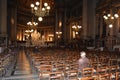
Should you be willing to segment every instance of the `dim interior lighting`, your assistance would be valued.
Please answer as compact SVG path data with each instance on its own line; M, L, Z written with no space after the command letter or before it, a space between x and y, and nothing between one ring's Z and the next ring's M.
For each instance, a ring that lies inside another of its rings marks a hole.
M114 19L114 17L111 17L111 19Z
M109 17L112 15L110 14L106 15Z
M29 30L29 29L24 31L27 33L32 33L34 30L33 29Z
M30 22L30 21L26 24L29 26L37 26L38 24L39 23L32 21L34 22Z
M39 17L38 20L41 21L44 19L41 17Z
M62 26L62 22L60 21L59 23L59 27L61 27Z
M60 31L59 31L55 33L58 34L58 35L63 33Z
M44 3L44 6L48 6L48 4L46 3Z
M78 28L82 28L83 27L78 25Z
M60 38L59 34L58 37L59 38Z
M31 8L34 8L34 4L31 4Z
M40 3L38 2L36 2L36 4L38 7Z
M42 8L42 11L45 11L45 8Z
M50 6L47 6L47 10L50 10Z
M78 32L75 33L78 34Z
M38 10L38 8L36 7L34 7L34 10Z
M111 24L109 24L109 28L112 28L114 26Z
M76 27L77 26L73 25L72 28L75 29Z
M118 14L114 14L114 17L117 18L120 16Z
M74 29L79 29L83 27L78 24L75 24L71 27Z

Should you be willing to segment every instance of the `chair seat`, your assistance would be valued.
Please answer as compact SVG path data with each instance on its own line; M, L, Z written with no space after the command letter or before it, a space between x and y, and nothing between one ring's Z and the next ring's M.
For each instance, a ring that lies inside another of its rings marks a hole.
M51 79L54 78L54 79L57 78L61 78L61 76L59 75L50 77Z

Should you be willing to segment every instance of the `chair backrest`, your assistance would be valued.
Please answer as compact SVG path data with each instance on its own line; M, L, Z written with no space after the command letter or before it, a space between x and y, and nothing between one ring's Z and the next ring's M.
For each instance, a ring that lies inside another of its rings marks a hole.
M66 65L64 64L56 64L56 70L59 71L65 72L66 68Z
M108 66L99 66L101 67L97 67L97 74L106 74L109 69Z
M57 80L55 79L59 80L63 80L62 72L53 72L49 73L49 80Z
M40 60L40 65L51 65L51 62L46 60L42 60L41 62Z
M120 80L120 72L116 72L116 80Z
M40 65L40 72L48 71L51 72L52 70L52 65Z
M111 80L111 74L101 74L103 75L99 75L99 80Z
M110 73L114 73L118 71L119 67L118 65L111 65L113 66L109 66L109 71Z
M44 74L48 74L52 72L52 65L40 65L40 72L39 76L42 77L43 77Z
M70 70L66 72L67 77L69 80L74 79L74 80L78 80L78 70Z
M94 69L92 68L83 68L82 72L82 76L85 77L89 77L93 76L94 72Z
M98 78L96 77L84 77L79 80L98 80Z
M118 60L116 59L110 59L109 62L110 67L112 65L118 65Z
M78 70L79 66L77 63L74 63L69 65L70 66L70 70Z

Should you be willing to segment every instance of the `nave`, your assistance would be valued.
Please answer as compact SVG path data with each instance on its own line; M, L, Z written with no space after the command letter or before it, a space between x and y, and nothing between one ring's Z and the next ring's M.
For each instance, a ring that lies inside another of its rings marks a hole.
M29 49L27 49L14 52L16 53L13 61L15 61L13 65L13 68L7 70L9 71L6 71L12 73L9 75L5 74L5 77L3 74L2 80L102 80L120 80L120 52L98 51L86 51L87 55L88 59L89 57L90 62L88 67L83 69L82 71L79 71L77 62L80 57L80 51L75 50L57 49L48 49L45 48L37 50Z

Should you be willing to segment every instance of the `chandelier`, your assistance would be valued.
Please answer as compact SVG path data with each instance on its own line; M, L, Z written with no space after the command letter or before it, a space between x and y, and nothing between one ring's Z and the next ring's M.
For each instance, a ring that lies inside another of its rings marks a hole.
M37 26L38 24L39 23L32 21L34 22L30 22L30 21L26 24L29 26Z
M112 10L109 10L111 11L107 14L104 14L103 17L105 21L109 28L112 28L114 23L116 20L116 18L117 20L119 16L118 13L117 13Z
M38 20L41 21L43 20L42 17L49 15L50 5L49 7L48 3L44 2L46 3L42 4L43 3L42 0L40 0L38 3L38 1L34 3L36 4L31 3L33 4L30 5L32 10L31 10L33 14L39 17Z
M27 21L27 26L28 26L27 30L24 31L27 33L31 33L35 30L33 28L38 25L38 23L33 21L31 22L30 20L28 23Z

